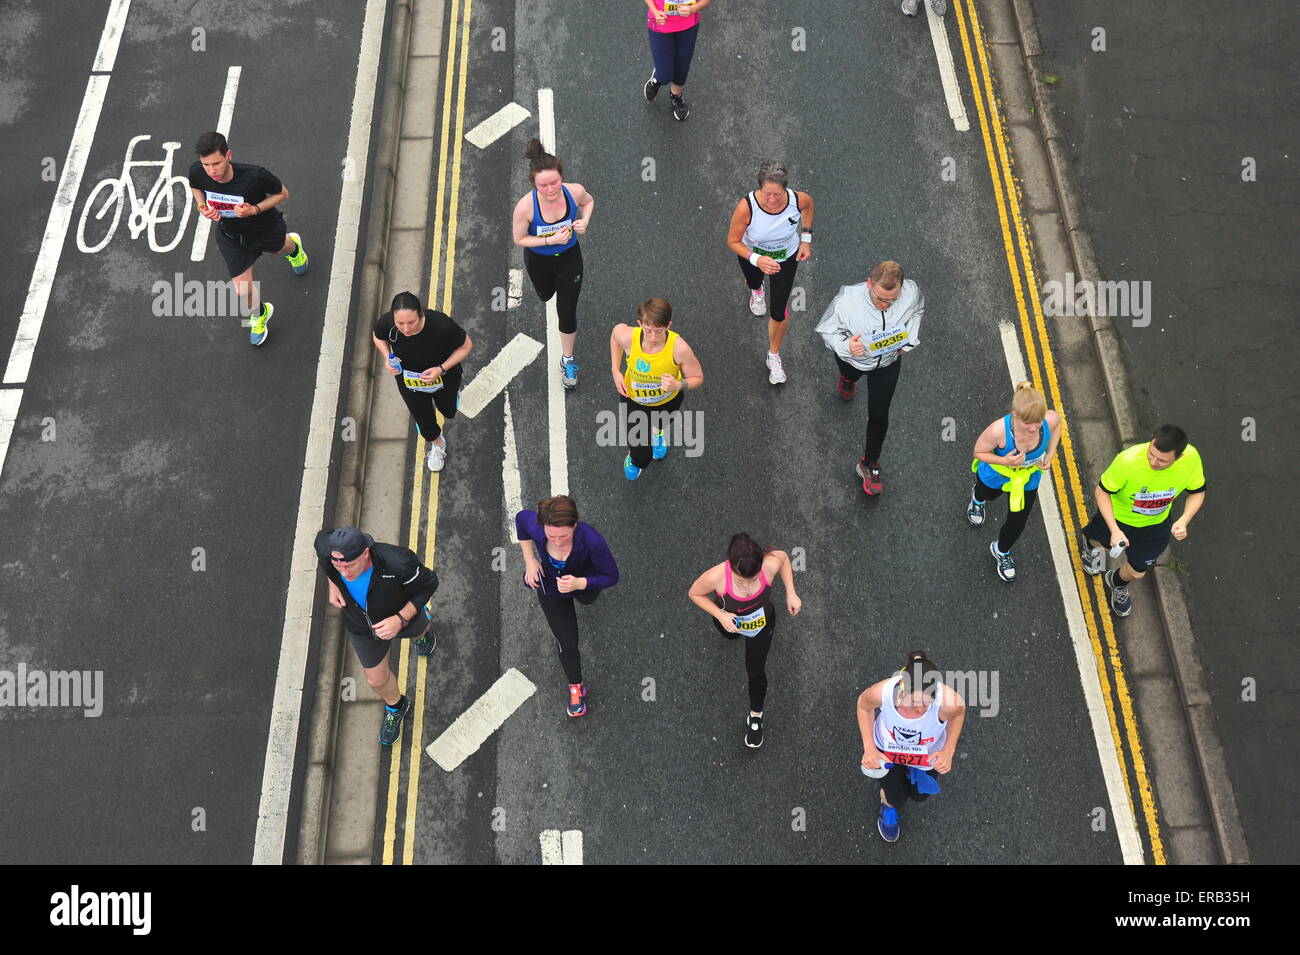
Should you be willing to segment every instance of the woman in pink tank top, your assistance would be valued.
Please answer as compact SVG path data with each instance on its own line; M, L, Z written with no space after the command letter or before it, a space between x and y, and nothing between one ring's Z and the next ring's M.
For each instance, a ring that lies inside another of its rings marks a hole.
M700 11L709 6L712 0L643 0L646 10L646 17L654 69L644 88L646 101L653 101L662 85L670 84L670 104L675 120L682 121L689 116L689 108L683 98L683 88L686 83L698 33Z
M775 609L771 591L772 583L779 575L786 592L788 612L793 616L800 611L802 604L795 590L791 562L785 551L762 547L744 533L734 535L729 546L727 560L705 571L692 586L689 592L690 599L713 617L715 627L727 638L745 637L745 655L749 686L750 712L746 720L745 744L750 748L761 747L763 739L763 710L767 685L765 664L775 630Z

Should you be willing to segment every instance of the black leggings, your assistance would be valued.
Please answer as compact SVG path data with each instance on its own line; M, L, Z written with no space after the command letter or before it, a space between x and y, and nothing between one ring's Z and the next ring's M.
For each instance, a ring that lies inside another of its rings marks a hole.
M881 788L889 805L896 809L901 809L909 798L919 803L928 799L930 794L921 794L916 791L909 781L908 774L908 767L900 764L892 764L887 775L880 780Z
M1002 525L998 539L998 548L1003 553L1008 553L1021 535L1034 508L1038 489L1025 490L1025 501L1023 509L1019 511L1008 511L1007 519ZM976 475L974 490L974 498L983 504L995 499L1003 494L1004 490L990 488Z
M577 304L580 293L583 273L583 260L579 244L575 244L572 248L555 255L537 253L526 248L524 258L529 277L538 296L544 301L548 301L557 294L558 329L563 334L575 334L577 325Z
M786 310L793 286L798 263L792 255L780 264L780 270L777 274L770 276L770 284L771 296L769 304L769 316L776 321L784 321L786 317ZM760 290L765 273L742 256L737 256L748 287L752 291Z
M776 624L771 622L756 636L744 638L750 710L762 714L768 685L765 664L771 646ZM713 625L728 639L741 639L741 635L724 631L716 618Z
M651 408L646 408L626 397L620 396L620 401L628 406L627 418L628 426L628 443L629 453L633 463L637 467L643 469L649 466L653 459L653 450L651 442L655 420L655 413L669 413L679 410L682 404L684 392L678 392L673 398L664 404ZM644 437L644 441L633 441L638 436ZM667 425L665 425L666 437L672 437L667 432ZM644 420L644 426L637 424Z
M841 375L853 383L866 375L868 395L868 419L865 442L864 459L867 464L878 463L888 429L890 407L901 369L902 360L901 356L890 365L869 371L863 371L851 366L836 354L835 359Z
M575 591L569 596L556 596L544 594L538 589L538 599L556 642L560 660L569 684L582 683L581 661L578 645L578 633L575 600L588 606L598 598L600 591ZM545 585L551 586L550 580Z
M456 416L459 381L457 376L456 388L452 388L444 374L444 382L448 383L440 390L431 394L411 391L402 385L400 376L394 376L403 399L416 423L420 433L427 441L433 442L440 436L441 430L435 412L435 408L442 413L444 418L448 420Z

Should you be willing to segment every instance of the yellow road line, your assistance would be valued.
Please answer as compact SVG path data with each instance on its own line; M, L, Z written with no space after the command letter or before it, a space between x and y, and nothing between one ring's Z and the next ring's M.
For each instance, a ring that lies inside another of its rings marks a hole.
M982 71L977 75L966 30L966 19L961 3L954 4L995 189L1005 249L1011 272L1031 374L1036 373L1040 362L1028 316L1003 199L1003 181L1024 269L1041 349L1042 366L1051 404L1062 407L1059 383L1040 301L1034 291L1037 287L1028 230L1022 211L993 91L986 44L972 0L968 0L970 24ZM1088 587L1077 548L1071 545L1069 551L1101 680L1117 753L1125 773L1125 785L1131 808L1132 800L1119 725L1111 698L1111 686L1106 667L1107 656L1115 678L1114 686L1123 716L1123 735L1127 740L1155 862L1162 865L1165 861L1152 790L1146 769L1130 695L1099 580L1093 582L1093 596L1097 597L1107 653L1103 651L1097 632L1097 618L1092 601L1087 599ZM1068 427L1062 427L1061 444L1065 473L1055 468L1051 473L1059 499L1068 503L1062 511L1068 541L1074 541L1073 529L1087 521L1087 502L1082 487ZM981 75L992 118L986 116L978 91ZM990 128L997 145L997 163L993 156L989 134ZM1078 523L1071 526L1072 508Z

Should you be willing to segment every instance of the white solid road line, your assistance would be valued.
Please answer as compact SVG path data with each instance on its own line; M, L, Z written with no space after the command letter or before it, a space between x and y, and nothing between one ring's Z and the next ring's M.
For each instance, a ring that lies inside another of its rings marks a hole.
M449 772L454 770L471 755L528 699L536 693L536 686L513 666L500 676L494 684L426 748L426 752L440 767Z
M120 40L130 6L130 0L114 0L109 9L60 178L52 204L3 379L5 385L22 385L27 381L77 197L107 91ZM15 388L0 392L0 475L3 470L22 400L23 389Z
M923 0L922 4L926 10L933 45L938 63L944 93L950 117L958 131L969 131L970 125L957 83L953 59L945 29L945 18L935 14L928 4Z
M564 392L559 364L562 352L558 329L557 295L553 295L546 305L547 376L550 495L568 495L567 418ZM545 151L555 155L554 92L548 88L538 89L539 138Z
M503 496L506 513L505 521L509 541L516 541L515 517L522 509L522 488L513 419L508 392L504 398L504 446L503 469Z
M1082 597L1077 590L1068 548L1052 481L1045 474L1038 495L1086 703L1123 858L1126 864L1140 865L1144 863L1141 841L1110 727L1093 653L1082 614ZM999 322L999 330L1012 385L1028 379L1015 328L1010 322Z
M230 127L233 116L233 112L242 70L240 66L231 66L228 70L227 80L217 123L214 129L229 138ZM199 215L191 249L190 259L194 262L202 261L206 252L211 225L211 220Z
M550 829L541 831L539 838L543 865L583 865L583 839L581 830L561 830Z
M511 102L477 125L464 138L480 149L486 148L530 116L529 111L517 103Z
M343 377L349 311L361 225L360 220L384 22L388 0L367 0L362 30L350 120L347 155L356 158L356 175L342 182L331 269L299 501L280 654L269 729L253 855L254 864L283 864L309 639L315 607L317 560L313 546L315 534L322 528L331 452L336 434L336 414Z
M130 5L131 0L112 0L105 27L101 34L96 56L92 68L93 73L110 73L114 69L115 61Z
M536 358L543 348L541 343L523 333L518 333L461 392L457 412L471 418L476 417L497 395L501 393L515 376Z

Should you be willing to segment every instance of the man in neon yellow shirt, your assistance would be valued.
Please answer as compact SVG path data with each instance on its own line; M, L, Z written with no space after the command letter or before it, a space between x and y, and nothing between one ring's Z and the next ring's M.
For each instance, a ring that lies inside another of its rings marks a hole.
M1187 537L1187 526L1204 502L1206 484L1200 455L1180 427L1165 424L1157 428L1149 442L1126 449L1117 455L1102 475L1094 495L1098 509L1081 532L1084 538L1083 567L1092 576L1104 572L1106 549L1100 541L1108 541L1108 548L1125 547L1128 559L1116 569L1106 571L1103 579L1114 613L1123 618L1132 612L1128 583L1143 578L1168 545L1170 537L1180 541ZM1188 495L1181 518L1171 523L1171 504L1184 489Z

